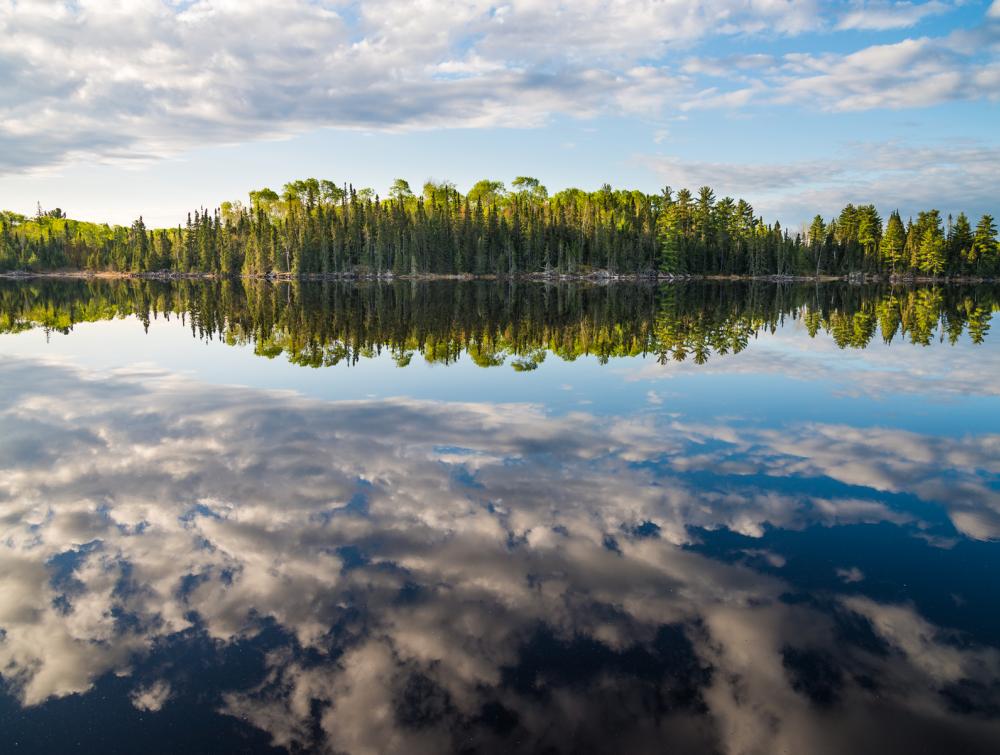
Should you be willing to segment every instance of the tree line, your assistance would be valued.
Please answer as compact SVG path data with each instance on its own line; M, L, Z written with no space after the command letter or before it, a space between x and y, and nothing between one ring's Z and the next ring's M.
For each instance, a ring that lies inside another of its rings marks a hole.
M846 275L850 274L989 277L1000 274L1000 249L994 217L984 214L974 226L964 213L944 218L938 210L928 210L905 220L894 210L884 222L874 205L847 205L834 219L817 216L797 233L765 221L745 199L717 198L712 188L672 190L669 186L656 195L607 186L593 192L572 188L551 195L535 177L517 177L508 189L501 181L481 180L463 195L450 182L427 182L417 195L405 180L397 179L386 196L325 180L307 179L286 183L281 193L266 188L250 192L249 202L226 202L214 211L200 208L174 229L149 229L140 217L129 228L70 220L60 208L28 218L11 212L0 213L0 270L72 269L132 273L210 274L220 276L393 276L426 274L498 276L551 275Z
M819 286L798 284L698 282L665 286L632 285L600 286L573 284L543 285L505 281L308 282L228 279L201 281L36 279L26 282L0 282L0 334L38 328L67 333L78 323L135 316L148 328L155 319L181 318L196 338L251 346L260 357L273 358L283 355L294 364L312 367L330 366L388 353L399 366L407 366L417 353L430 363L451 363L465 357L484 367L507 365L518 371L534 370L549 354L570 361L590 355L605 363L612 358L652 355L662 362L691 360L701 365L713 355L740 353L761 332L773 332L787 319L800 321L811 337L824 332L842 348L864 348L877 339L887 343L899 338L924 346L937 339L954 343L964 332L977 344L987 337L993 313L1000 308L1000 290L990 285L891 286L886 284Z

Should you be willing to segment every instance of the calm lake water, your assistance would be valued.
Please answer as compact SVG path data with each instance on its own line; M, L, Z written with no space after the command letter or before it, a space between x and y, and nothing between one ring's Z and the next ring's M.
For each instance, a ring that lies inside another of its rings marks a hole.
M1000 332L988 332L1000 299L997 289L713 284L656 287L462 283L330 284L74 282L0 283L0 752L302 752L392 753L489 752L895 753L1000 752Z

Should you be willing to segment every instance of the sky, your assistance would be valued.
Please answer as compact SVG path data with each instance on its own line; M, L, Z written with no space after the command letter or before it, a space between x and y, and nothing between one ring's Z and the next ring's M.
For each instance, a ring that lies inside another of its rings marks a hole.
M551 192L571 186L593 189L604 183L648 191L710 184L719 196L745 197L765 217L796 228L818 212L831 217L849 200L911 215L922 209L1000 215L1000 0L928 0L924 2L792 0L488 0L331 2L324 0L0 0L0 207L21 212L60 207L72 217L127 224L141 214L149 226L177 225L191 209L246 197L249 190L311 176L371 188L384 195L394 178L451 180L463 191L481 178L539 177Z

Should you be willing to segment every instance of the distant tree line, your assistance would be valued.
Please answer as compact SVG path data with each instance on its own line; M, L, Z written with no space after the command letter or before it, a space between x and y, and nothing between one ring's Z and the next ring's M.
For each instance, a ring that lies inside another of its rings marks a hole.
M984 214L974 227L964 213L944 218L934 209L905 220L895 211L884 221L873 205L849 205L829 221L817 215L809 226L795 233L764 221L746 201L718 197L705 186L696 193L666 187L659 195L603 187L594 193L571 188L551 195L536 178L518 176L509 189L500 181L482 180L463 195L449 182L427 182L418 196L403 179L397 179L385 199L368 190L312 178L286 184L281 194L266 188L249 193L249 203L227 202L213 212L203 209L190 213L184 224L168 229L148 229L141 217L128 228L68 220L61 208L29 218L9 212L0 213L0 269L50 270L64 268L141 273L164 272L256 276L463 274L508 276L530 274L587 274L800 275L891 274L929 276L994 276L1000 274L1000 255L995 218Z

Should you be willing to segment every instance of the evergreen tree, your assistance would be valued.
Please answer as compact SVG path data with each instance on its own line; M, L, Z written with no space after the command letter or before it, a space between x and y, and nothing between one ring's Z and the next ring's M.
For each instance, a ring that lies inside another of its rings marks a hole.
M993 217L984 213L977 225L973 242L971 249L970 262L975 268L976 274L995 274L1000 272L1000 249L998 249L997 232L997 227Z
M883 265L888 267L893 274L903 261L907 235L898 211L893 211L890 216L880 243L879 250Z
M952 273L968 268L972 263L972 256L973 236L971 227L968 219L964 212L960 212L954 223L950 225L947 241L948 269Z

